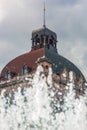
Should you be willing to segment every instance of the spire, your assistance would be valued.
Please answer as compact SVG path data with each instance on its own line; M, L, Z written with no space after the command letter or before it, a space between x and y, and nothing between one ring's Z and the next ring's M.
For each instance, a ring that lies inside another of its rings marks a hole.
M46 27L46 23L45 18L46 7L45 2L46 4L45 0L44 1L44 11L43 9L44 13L43 22L43 27L45 28Z

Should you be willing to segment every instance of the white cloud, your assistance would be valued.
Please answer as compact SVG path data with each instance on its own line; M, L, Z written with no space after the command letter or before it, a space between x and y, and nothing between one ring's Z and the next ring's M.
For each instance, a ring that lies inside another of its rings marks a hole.
M74 62L77 67L78 66L78 67L82 71L85 77L86 77L87 74L86 73L86 69L87 69L87 63L85 63L84 59L85 55L87 53L87 47L83 46L82 42L79 41L75 42L75 44L70 49L68 49L68 51L66 52L66 55L68 58L69 59ZM85 63L85 64L84 64Z
M0 3L0 23L3 21L5 16L4 17L5 14L3 8L2 10L2 5Z

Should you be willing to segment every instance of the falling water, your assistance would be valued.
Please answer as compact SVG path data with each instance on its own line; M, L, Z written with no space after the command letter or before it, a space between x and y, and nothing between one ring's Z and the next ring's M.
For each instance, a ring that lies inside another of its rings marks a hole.
M75 93L73 89L74 84L72 74L72 72L70 72L70 82L66 85L67 93L59 100L58 101L55 95L59 95L61 98L62 93L55 89L54 85L55 85L57 89L59 87L58 84L52 82L52 71L50 67L49 69L49 73L48 77L45 76L43 72L43 69L40 65L37 69L37 70L33 77L29 79L29 81L27 83L27 87L24 87L24 89L20 89L23 84L19 84L18 87L18 91L14 91L14 93L13 95L9 94L9 98L8 96L4 96L5 90L3 89L0 96L0 130L87 130L87 94L86 92L84 96L79 96L79 98L77 98L75 97ZM62 99L63 97L63 101Z

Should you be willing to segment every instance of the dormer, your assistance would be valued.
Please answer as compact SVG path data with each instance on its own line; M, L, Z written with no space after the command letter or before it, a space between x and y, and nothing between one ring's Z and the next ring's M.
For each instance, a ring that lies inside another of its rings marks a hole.
M42 57L37 59L36 64L37 62L37 66L42 66L43 70L44 70L44 74L47 76L49 72L49 68L52 68L52 64L51 60L44 56Z
M39 29L38 30L34 30L32 33L32 49L34 50L39 49L44 47L48 48L48 49L53 51L56 52L57 52L57 44L56 46L57 42L57 37L56 33L52 31L45 27Z

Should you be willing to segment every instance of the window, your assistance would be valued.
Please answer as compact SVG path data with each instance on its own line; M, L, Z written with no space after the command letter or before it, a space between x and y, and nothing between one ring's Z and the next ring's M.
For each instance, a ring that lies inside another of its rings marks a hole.
M10 79L11 77L11 73L12 72L8 71L6 73L6 79Z
M23 67L23 75L28 73L27 66L25 64Z
M45 67L47 70L49 68L47 64Z
M49 37L47 35L45 41L46 39L46 43L48 43L48 41Z
M44 38L42 34L41 37L41 43L44 44Z

